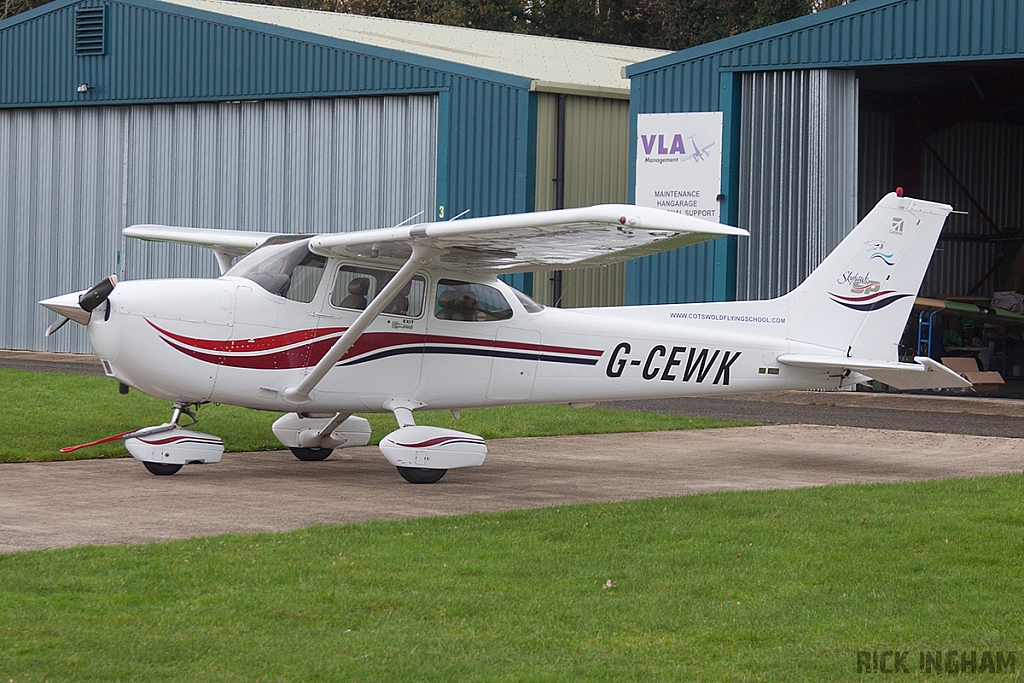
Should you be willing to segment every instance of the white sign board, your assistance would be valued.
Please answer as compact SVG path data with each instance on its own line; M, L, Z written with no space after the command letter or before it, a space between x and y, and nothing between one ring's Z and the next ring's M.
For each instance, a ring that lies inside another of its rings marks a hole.
M720 204L717 198L721 190L723 116L721 112L694 113L640 114L637 120L636 186L635 201L637 205L659 208L720 223Z

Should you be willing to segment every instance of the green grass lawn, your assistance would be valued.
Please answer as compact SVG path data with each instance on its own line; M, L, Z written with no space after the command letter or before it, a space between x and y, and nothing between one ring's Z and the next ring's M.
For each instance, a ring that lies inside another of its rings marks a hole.
M983 479L705 495L637 502L313 528L277 535L227 536L148 545L80 548L0 555L0 680L7 681L592 681L851 681L880 678L857 672L857 651L909 651L909 673L882 680L1020 680L1024 666L1024 521L1021 508L1022 475ZM924 675L917 671L920 651L1016 653L1016 674Z
M4 387L4 405L0 412L0 462L38 461L123 456L128 454L120 441L63 454L58 449L165 422L170 418L171 404L133 390L127 396L118 394L116 381L110 378L0 370L0 386ZM465 410L457 422L447 411L416 412L417 423L452 428L477 434L487 439L531 436L673 430L746 425L750 422L727 422L704 418L572 408L565 406L531 406L521 407ZM251 451L283 448L271 432L271 425L281 414L220 405L207 405L200 407L198 430L221 436L228 451ZM367 415L374 432L372 444L398 427L392 414Z

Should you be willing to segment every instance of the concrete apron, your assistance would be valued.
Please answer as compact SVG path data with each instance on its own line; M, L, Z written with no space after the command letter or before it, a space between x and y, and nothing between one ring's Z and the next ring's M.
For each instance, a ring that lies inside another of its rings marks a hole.
M314 525L540 507L590 502L607 502L732 490L780 489L850 483L893 482L1024 472L1024 443L1017 439L802 425L784 425L691 431L492 440L487 462L481 467L452 471L437 485L407 485L373 446L337 452L325 462L300 462L287 451L226 454L221 464L187 467L172 477L155 477L132 459L0 464L0 552L94 544L137 543L230 533L277 532Z

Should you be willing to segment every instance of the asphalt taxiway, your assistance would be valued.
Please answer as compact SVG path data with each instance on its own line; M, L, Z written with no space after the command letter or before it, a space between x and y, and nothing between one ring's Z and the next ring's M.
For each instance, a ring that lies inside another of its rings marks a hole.
M451 471L438 485L406 484L374 447L342 450L323 462L300 462L287 451L226 454L221 464L188 466L171 477L155 477L132 459L3 464L0 468L0 552L94 544L134 543L221 534L283 531L313 525L626 500L713 492L990 475L1024 471L1024 441L1010 438L805 425L771 426L668 432L491 440L487 462L481 467Z
M91 544L135 543L221 534L283 531L311 525L504 510L729 491L979 476L1024 472L1024 401L971 397L856 393L780 392L723 398L620 402L598 406L752 420L765 426L688 431L492 440L484 466L452 471L437 485L411 485L402 480L375 447L341 450L324 462L300 462L287 451L226 454L220 464L186 467L172 477L154 477L133 459L0 464L0 553ZM2 352L0 367L100 374L95 357Z

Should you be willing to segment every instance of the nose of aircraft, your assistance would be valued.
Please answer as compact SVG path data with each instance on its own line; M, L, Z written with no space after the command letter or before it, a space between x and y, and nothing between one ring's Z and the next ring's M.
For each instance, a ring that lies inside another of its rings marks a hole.
M89 323L91 312L84 310L79 304L80 297L88 290L82 290L78 292L65 294L40 301L39 304L51 310L60 315L84 325Z
M43 306L69 319L84 325L89 323L92 311L107 300L117 283L117 278L111 274L89 289L50 298L39 302ZM58 329L60 325L50 327L47 332L47 336Z

